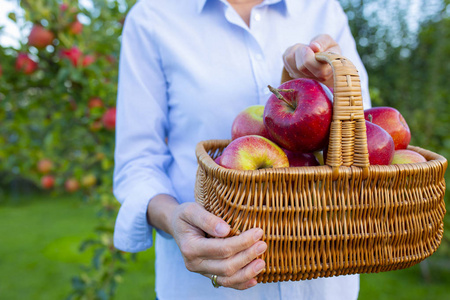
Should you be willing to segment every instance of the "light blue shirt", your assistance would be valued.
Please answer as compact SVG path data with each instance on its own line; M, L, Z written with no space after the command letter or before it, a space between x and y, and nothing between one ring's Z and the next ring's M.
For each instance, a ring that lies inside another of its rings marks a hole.
M367 74L356 51L355 43L348 26L347 18L336 0L266 0L252 10L249 28L226 0L141 0L130 11L124 26L119 72L114 183L114 193L122 205L117 217L114 238L115 247L130 252L142 251L152 246L152 227L147 224L146 213L149 200L159 194L169 194L181 203L194 201L194 187L197 165L195 146L200 141L210 139L230 139L233 119L239 112L251 105L264 104L270 95L266 85L279 86L283 64L282 55L287 48L297 43L307 43L318 34L328 33L340 44L343 55L351 60L360 72L365 106L370 107ZM186 269L180 252L173 239L162 232L158 232L156 244L156 291L159 299L353 299L357 298L359 287L359 276L345 276L296 282L261 284L244 292L226 288L213 289L210 279Z

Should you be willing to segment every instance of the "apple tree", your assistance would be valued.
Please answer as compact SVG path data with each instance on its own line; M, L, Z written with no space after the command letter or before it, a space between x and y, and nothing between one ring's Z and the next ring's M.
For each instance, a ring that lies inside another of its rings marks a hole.
M135 1L129 0L91 0L82 5L77 1L45 0L22 1L20 3L23 14L10 13L9 17L20 28L21 36L17 47L0 46L0 150L0 173L10 178L20 177L33 183L50 195L57 196L66 193L78 193L80 198L99 206L99 225L96 229L96 238L84 242L81 248L90 247L93 254L92 265L86 267L80 275L73 278L71 299L106 299L112 297L125 263L131 256L113 248L112 236L114 220L119 206L112 193L112 183L116 95L117 91L118 65L121 32L125 15Z

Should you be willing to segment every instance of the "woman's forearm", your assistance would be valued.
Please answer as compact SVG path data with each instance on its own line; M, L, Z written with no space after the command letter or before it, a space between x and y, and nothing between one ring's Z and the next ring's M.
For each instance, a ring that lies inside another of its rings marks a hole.
M175 209L179 204L172 196L164 194L159 194L150 200L147 210L147 220L150 225L156 228L160 229L169 234L173 236L173 232L171 224L171 217Z

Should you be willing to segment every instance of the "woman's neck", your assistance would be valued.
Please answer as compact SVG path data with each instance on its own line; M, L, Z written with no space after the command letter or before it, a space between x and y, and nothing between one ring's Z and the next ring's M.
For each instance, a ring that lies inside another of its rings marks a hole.
M250 26L250 17L252 8L257 5L261 3L263 0L227 0L230 4L236 11L241 17L247 25L248 26Z

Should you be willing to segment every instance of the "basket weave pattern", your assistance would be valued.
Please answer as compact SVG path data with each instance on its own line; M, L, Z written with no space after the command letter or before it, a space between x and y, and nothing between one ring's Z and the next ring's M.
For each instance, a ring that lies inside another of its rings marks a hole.
M421 261L433 253L439 246L443 233L443 218L445 214L445 204L443 200L445 189L444 175L447 165L445 158L430 151L417 147L409 146L411 150L419 152L427 159L427 163L381 166L369 166L365 128L359 77L352 63L337 54L321 53L316 58L331 64L334 76L334 90L333 119L330 131L329 155L325 166L270 169L246 171L226 169L216 164L213 160L220 155L230 140L211 140L198 143L196 151L199 165L195 189L196 199L207 210L224 219L231 227L231 236L255 227L263 228L264 234L263 239L269 247L261 257L266 263L266 267L257 277L258 282L292 281L349 274L378 272L406 268Z

